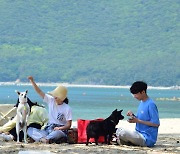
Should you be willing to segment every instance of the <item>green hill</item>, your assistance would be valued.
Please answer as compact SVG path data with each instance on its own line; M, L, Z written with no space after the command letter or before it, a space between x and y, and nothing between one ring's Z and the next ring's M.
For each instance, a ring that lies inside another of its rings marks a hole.
M19 79L22 81L27 81L27 75L33 75L38 82L64 82L80 84L95 84L118 85L128 85L137 80L143 80L153 86L165 86L180 85L180 38L179 36L180 32L179 9L180 5L179 0L158 0L153 0L149 1L141 0L134 1L120 0L76 0L51 0L34 0L30 1L16 0L11 1L7 0L0 0L0 82L13 81Z

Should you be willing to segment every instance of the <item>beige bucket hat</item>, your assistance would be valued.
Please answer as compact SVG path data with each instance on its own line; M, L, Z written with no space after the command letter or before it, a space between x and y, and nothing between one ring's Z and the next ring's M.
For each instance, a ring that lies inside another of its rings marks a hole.
M52 91L47 94L49 94L55 97L57 97L63 100L67 97L67 88L61 85L60 85Z

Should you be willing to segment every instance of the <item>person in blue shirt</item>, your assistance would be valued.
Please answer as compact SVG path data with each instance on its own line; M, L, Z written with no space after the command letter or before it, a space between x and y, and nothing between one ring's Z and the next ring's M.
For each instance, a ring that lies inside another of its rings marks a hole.
M134 97L135 98L140 101L136 116L132 111L127 111L127 116L129 117L128 122L131 123L136 123L136 126L134 131L121 128L116 129L116 134L118 138L118 143L120 144L131 145L142 146L153 147L155 144L157 140L158 133L158 129L160 125L158 110L156 105L152 99L147 95L147 85L145 82L141 81L137 81L132 84L130 91Z

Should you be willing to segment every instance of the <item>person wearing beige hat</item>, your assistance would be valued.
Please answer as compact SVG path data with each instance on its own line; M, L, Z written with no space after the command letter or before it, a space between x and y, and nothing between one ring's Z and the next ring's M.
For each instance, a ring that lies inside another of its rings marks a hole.
M45 101L48 105L48 109L49 113L48 115L49 119L48 123L44 129L42 130L38 130L40 129L33 128L27 132L29 136L37 142L49 143L52 142L58 142L59 139L60 141L60 138L68 136L67 135L67 130L70 129L72 122L72 111L69 105L68 104L67 92L68 92L66 87L61 85L60 85L52 91L46 94L41 90L35 82L33 77L31 76L28 77L28 78L36 92L42 97L44 103Z

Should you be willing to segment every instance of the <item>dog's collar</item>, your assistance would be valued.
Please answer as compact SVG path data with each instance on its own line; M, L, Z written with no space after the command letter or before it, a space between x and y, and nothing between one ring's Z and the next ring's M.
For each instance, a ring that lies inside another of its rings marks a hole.
M116 127L116 124L113 120L109 120L115 125Z

